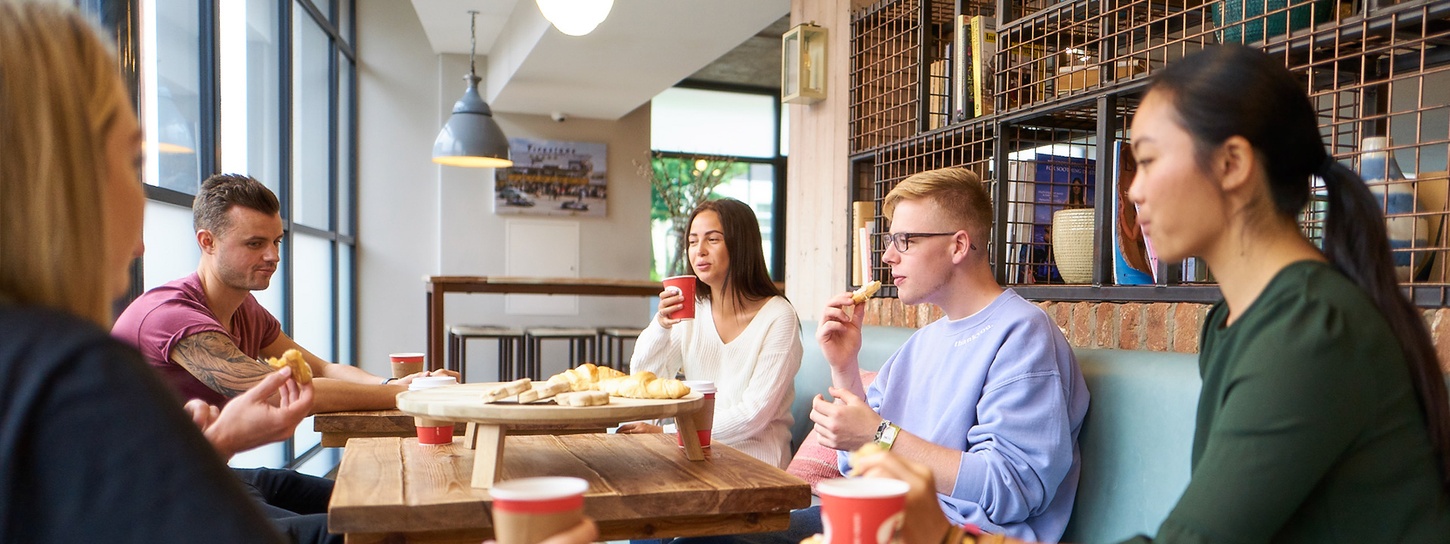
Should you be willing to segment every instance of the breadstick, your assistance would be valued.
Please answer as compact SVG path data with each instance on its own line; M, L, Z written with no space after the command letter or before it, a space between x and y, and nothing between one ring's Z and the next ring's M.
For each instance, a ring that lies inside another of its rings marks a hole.
M489 389L484 392L482 397L484 403L492 403L503 399L529 390L531 386L531 380L528 378L518 380L500 385Z

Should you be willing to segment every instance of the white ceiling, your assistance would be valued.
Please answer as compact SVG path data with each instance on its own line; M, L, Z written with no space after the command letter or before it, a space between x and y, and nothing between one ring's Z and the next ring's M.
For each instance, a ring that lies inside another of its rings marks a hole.
M616 120L736 47L789 12L790 0L616 0L609 17L587 36L575 37L558 32L543 18L533 0L411 0L435 53L469 54L469 10L478 10L478 54L488 69L480 90L495 111L540 114L559 112L578 117Z

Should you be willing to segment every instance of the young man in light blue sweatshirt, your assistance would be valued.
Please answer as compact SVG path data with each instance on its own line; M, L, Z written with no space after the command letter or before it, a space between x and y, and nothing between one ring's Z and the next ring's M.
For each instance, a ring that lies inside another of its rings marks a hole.
M962 168L926 171L905 179L887 195L882 209L892 224L882 261L889 266L902 304L932 303L947 316L920 329L886 362L869 390L861 385L858 361L864 305L853 305L849 292L831 299L823 313L817 339L832 369L831 401L817 395L811 416L823 444L838 450L842 472L848 471L846 453L872 442L931 468L942 508L953 524L974 524L985 531L1033 541L1054 542L1061 538L1071 512L1080 470L1077 437L1090 398L1072 351L1056 324L1039 308L996 283L987 256L992 213L989 195L976 175ZM791 532L808 529L812 509L794 513Z

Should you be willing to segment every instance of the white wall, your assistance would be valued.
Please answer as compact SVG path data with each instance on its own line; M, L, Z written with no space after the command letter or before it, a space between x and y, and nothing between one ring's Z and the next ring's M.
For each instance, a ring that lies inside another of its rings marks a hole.
M409 3L388 0L358 0L359 68L359 322L360 364L372 373L385 374L388 352L425 350L425 285L421 278L428 275L504 275L504 224L510 217L493 214L493 170L441 167L430 162L431 145L463 87L461 76L468 71L467 55L435 55ZM646 158L649 142L649 107L642 107L615 122L572 118L560 124L545 116L495 113L508 136L558 140L605 142L608 146L609 195L607 218L546 219L579 225L581 277L647 279L649 259L649 184L637 175L632 160ZM578 316L506 316L501 295L449 295L446 320L450 323L587 326L647 324L649 302L641 298L581 297ZM470 346L470 381L492 378L492 346L478 340ZM562 350L546 351L545 373L562 368ZM540 246L536 251L547 252L555 248Z

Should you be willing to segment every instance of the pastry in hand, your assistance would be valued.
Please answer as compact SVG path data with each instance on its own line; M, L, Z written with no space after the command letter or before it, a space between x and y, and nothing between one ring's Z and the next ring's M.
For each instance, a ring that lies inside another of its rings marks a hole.
M799 544L825 544L824 534L818 533L807 537L801 540Z
M518 393L518 402L522 404L534 402L545 399L551 398L560 393L569 392L570 388L569 384L557 382L548 382L544 383L534 383L529 390Z
M578 407L608 405L609 403L609 395L601 391L582 391L578 392L566 392L555 395L554 399L557 404L561 406L574 406Z
M295 349L287 349L281 358L270 358L265 362L276 371L289 366L292 370L291 377L300 385L309 384L312 380L313 375L311 369L299 351Z
M852 293L852 304L861 304L865 302L881 288L882 282L873 280L863 285Z
M679 380L658 378L653 372L643 371L626 377L600 382L600 389L614 396L641 399L677 399L690 394L690 388Z
M851 467L849 474L846 476L860 476L860 470L858 467L858 461L887 452L876 442L868 442L857 449L848 454L848 463Z
M484 403L491 403L528 391L531 387L531 381L528 377L518 380L498 385L485 390L482 397Z

